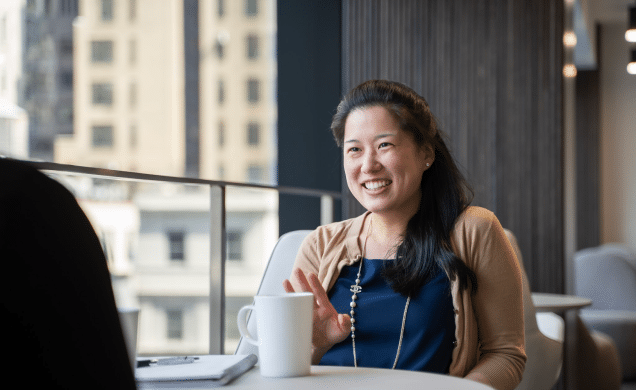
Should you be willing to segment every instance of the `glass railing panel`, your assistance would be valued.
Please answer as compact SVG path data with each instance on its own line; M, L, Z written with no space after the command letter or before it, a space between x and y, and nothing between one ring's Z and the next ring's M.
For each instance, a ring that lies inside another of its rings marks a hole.
M243 306L251 303L258 290L261 278L271 252L277 241L279 232L278 217L278 192L270 189L257 189L237 187L228 187L226 195L226 234L225 323L225 354L233 354L240 338L236 319L239 309Z
M91 222L103 246L107 259L116 301L119 308L140 308L137 349L138 355L184 355L209 353L210 319L210 186L186 184L124 180L73 174L57 173L51 175L72 191Z

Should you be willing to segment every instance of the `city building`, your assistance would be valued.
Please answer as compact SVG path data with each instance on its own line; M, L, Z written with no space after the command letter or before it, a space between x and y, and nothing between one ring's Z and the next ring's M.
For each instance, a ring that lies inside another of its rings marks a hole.
M218 1L214 0L80 0L78 17L73 21L73 133L57 135L54 147L54 162L171 176L190 176L227 181L275 184L276 141L276 111L275 0ZM140 307L139 354L181 354L204 353L209 349L210 225L210 204L209 187L159 186L152 184L69 177L64 180L73 189L90 218L105 248L119 305ZM278 237L278 195L274 192L229 188L226 195L227 256L226 273L226 352L231 353L240 336L236 328L236 312L254 296L267 258Z
M27 158L29 149L28 144L28 116L25 110L20 107L20 91L23 74L22 69L22 39L24 28L22 13L25 4L25 0L7 0L0 3L0 155L4 155L17 158Z
M58 134L73 134L73 85L74 81L72 24L78 12L78 0L27 0L24 6L24 27L23 70L19 103L29 114L29 154L30 158L53 161L53 146L55 138Z

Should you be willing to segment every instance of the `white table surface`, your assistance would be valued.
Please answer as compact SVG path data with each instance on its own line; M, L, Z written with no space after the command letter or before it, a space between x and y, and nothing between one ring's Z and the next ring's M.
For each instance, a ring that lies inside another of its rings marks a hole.
M573 309L579 309L591 305L592 301L587 298L572 295L568 295L547 293L532 293L532 299L537 312L553 312L558 313Z
M569 390L574 390L574 382L572 378L574 377L574 345L577 341L577 337L571 332L576 332L576 319L578 310L592 304L592 300L582 297L571 295L544 293L532 293L532 299L537 312L553 312L561 315L564 319L564 351L562 376L563 384L562 388Z
M376 389L400 390L423 389L448 390L493 390L491 387L469 380L446 375L400 370L327 366L311 366L311 375L303 377L285 378L265 378L260 375L259 368L255 366L244 374L219 389L235 390L246 389L296 390L300 389L305 390L319 389L323 390L336 389L340 390L359 389L369 390ZM173 389L201 389L209 387L199 382L193 386L188 386L186 382L183 382Z

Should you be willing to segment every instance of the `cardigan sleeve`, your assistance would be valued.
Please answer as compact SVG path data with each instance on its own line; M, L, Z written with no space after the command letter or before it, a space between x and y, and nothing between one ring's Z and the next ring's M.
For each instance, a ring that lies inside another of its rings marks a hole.
M475 272L477 280L477 291L472 297L472 303L478 330L479 346L478 362L472 370L484 374L491 382L496 389L514 389L521 380L526 363L521 272L513 249L498 219L490 212L484 209L480 209L479 221L467 229L466 234L470 235L466 261L467 265Z

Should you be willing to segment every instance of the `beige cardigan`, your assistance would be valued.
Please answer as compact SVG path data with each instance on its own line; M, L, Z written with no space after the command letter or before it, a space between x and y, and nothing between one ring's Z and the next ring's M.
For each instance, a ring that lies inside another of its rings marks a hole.
M460 292L457 280L451 282L453 304L456 315L456 345L453 351L450 374L455 376L464 377L472 371L480 372L488 378L496 389L514 389L521 380L526 358L524 347L524 329L521 274L517 259L500 223L492 212L478 207L469 207L457 220L451 239L454 252L476 274L478 286L476 294L472 295L466 290ZM298 252L294 268L317 274L327 292L332 288L342 268L346 265L352 265L362 257L362 249L358 238L366 217L371 214L368 212L356 218L319 227L307 236Z

